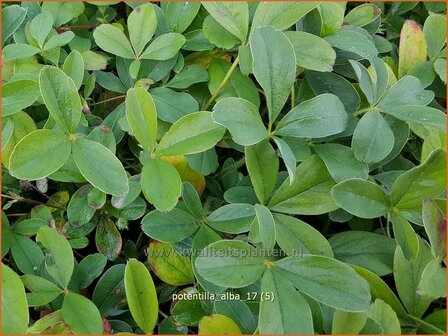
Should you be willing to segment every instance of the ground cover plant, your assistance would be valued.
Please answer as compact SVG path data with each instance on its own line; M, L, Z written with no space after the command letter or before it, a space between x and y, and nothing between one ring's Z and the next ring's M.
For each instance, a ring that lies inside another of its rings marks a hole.
M442 2L363 3L359 2L92 2L2 2L2 334L99 334L103 333L168 334L444 334L446 330L446 224L445 220L446 150L446 4Z

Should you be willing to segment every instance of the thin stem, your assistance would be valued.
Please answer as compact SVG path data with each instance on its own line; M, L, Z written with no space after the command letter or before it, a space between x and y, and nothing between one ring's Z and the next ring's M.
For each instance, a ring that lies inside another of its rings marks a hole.
M18 202L22 202L31 204L40 205L49 205L46 203L40 202L35 200L21 197L17 197L11 196L9 195L1 194L1 196L7 199L14 200ZM53 205L50 206L61 210L65 210L65 208L60 208L56 207Z
M167 318L169 316L163 312L164 311L159 310L159 313L163 318Z
M239 56L237 56L229 69L221 82L216 90L207 102L203 107L202 110L205 111L215 100L229 79L239 62Z
M391 237L390 226L390 212L388 212L387 215L386 230L387 236L390 237Z
M126 98L126 95L122 95L114 97L113 97L105 100L94 103L91 105L96 105L107 102L119 99Z
M291 91L291 108L294 108L295 104L295 88L293 83Z

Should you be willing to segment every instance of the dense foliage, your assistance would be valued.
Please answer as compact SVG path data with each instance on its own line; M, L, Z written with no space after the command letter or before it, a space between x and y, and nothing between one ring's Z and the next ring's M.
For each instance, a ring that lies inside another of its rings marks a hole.
M445 269L446 245L445 198L446 172L446 3L242 2L91 2L2 3L2 334L73 333L247 334L318 333L360 334L446 333Z

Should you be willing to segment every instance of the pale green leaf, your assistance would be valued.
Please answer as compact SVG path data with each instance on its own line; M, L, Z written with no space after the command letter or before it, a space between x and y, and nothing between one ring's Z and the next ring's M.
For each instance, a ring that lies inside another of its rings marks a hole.
M150 274L146 267L136 259L130 259L126 266L124 280L125 278L125 284L126 296L131 314L138 326L147 334L151 334L157 322L158 314L158 302L156 290Z

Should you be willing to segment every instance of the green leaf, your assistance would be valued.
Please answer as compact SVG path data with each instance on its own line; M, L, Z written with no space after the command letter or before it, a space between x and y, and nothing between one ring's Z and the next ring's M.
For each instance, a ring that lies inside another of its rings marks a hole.
M63 319L70 327L72 332L76 334L101 334L103 331L103 322L99 311L92 301L81 295L69 292L64 298L62 305L61 312Z
M144 4L137 7L130 13L127 20L129 33L130 41L134 50L135 55L138 57L142 52L147 43L150 41L153 36L157 26L157 18L152 3L147 3L149 4Z
M154 273L158 277L164 282L171 285L176 286L184 285L194 283L195 278L193 273L191 261L188 256L180 255L173 247L172 243L151 242L147 251L148 255L148 263Z
M26 9L17 5L10 5L2 8L2 46L10 36L12 36L15 31L20 27L25 18L27 13Z
M416 77L407 75L402 78L387 91L378 103L378 107L385 111L389 108L393 108L401 106L416 105L423 106L428 104L432 101L434 97L434 93L428 90L424 90L424 89L421 83Z
M242 334L252 334L257 327L257 323L254 318L253 314L247 304L241 300L224 300L220 301L215 301L214 307L217 314L221 314L226 316L234 320L241 330Z
M1 267L2 273L2 334L24 334L26 333L29 321L29 315L27 302L24 287L18 275L9 267L2 263Z
M167 87L175 89L184 89L188 88L192 85L198 83L205 82L209 80L209 76L205 67L199 64L193 64L185 67L177 74L167 83Z
M245 148L246 162L246 166L253 186L258 199L264 205L270 197L276 186L279 165L279 161L274 149L267 139L255 145Z
M400 334L401 330L400 323L394 310L386 303L380 299L376 299L374 303L369 307L367 314L368 318L370 318L379 323L382 327L384 334Z
M357 160L355 156L352 148L344 146L340 144L327 143L322 145L315 145L314 149L321 159L322 159L331 175L336 182L341 182L350 178L368 179L369 171L368 165Z
M336 59L336 53L328 42L321 38L309 33L297 31L287 31L285 34L293 46L295 52L297 65L305 69L313 70L323 72L331 72ZM310 5L314 3L297 3L301 5Z
M40 48L42 48L46 39L53 27L54 20L52 14L49 12L44 12L34 17L31 21L29 27L30 33L36 41Z
M94 30L93 35L96 44L102 49L112 54L123 58L130 59L134 59L134 53L131 45L129 41L122 31L118 28L110 24L102 24Z
M356 54L365 59L370 59L378 55L378 51L373 42L367 36L362 33L363 29L353 29L352 26L346 26L346 28L342 27L337 33L326 37L325 40L331 45L336 48Z
M442 131L446 134L446 114L438 109L426 106L410 105L405 106L393 107L389 107L383 111L385 113L403 121L411 122L429 126L437 129Z
M19 270L25 274L37 274L42 265L42 263L44 260L44 255L39 247L33 240L28 237L17 234L11 234L9 240L11 252L13 256L15 262Z
M292 184L294 180L295 176L294 175L296 168L296 159L293 151L288 143L282 139L281 138L273 137L273 139L276 144L285 165L288 173L290 184Z
M432 298L425 298L418 290L418 285L426 265L433 259L429 248L419 237L419 244L420 248L417 255L414 259L407 260L400 248L397 248L394 259L394 278L398 294L405 307L410 314L418 318L422 316L432 301Z
M198 230L199 226L196 218L191 215L186 211L176 208L175 208L168 212L164 212L156 210L148 213L143 219L141 223L143 232L148 236L159 241L166 242L177 242L192 235Z
M285 115L275 128L275 135L305 138L320 138L339 133L345 130L347 126L347 122L348 118L344 106L337 96L330 94L323 94L305 101L296 106ZM327 106L332 106L329 111Z
M241 288L249 285L258 280L262 275L264 268L263 264L264 258L259 254L255 248L245 242L239 241L222 240L209 245L201 251L195 262L195 266L199 274L206 280L223 287Z
M261 2L257 7L252 22L252 29L261 26L271 26L281 31L286 30L319 5L319 3L315 2Z
M373 4L363 4L358 6L353 9L345 16L344 21L351 25L353 25L361 27L365 26L374 21L381 15L381 9Z
M147 161L143 167L141 178L141 185L143 193L146 199L156 207L159 211L170 211L176 205L181 194L181 180L178 172L171 164L157 158L155 158Z
M446 79L446 58L439 58L435 60L434 64L434 68L435 72L439 75L440 79L446 84L447 80Z
M53 36L45 43L43 51L47 51L67 45L70 41L72 41L75 36L74 32L68 31L61 34L58 34Z
M318 95L325 93L330 93L336 95L344 105L345 109L347 113L354 113L359 109L360 103L360 98L358 93L351 83L344 78L334 73L325 73L313 71L305 71L306 80L315 94Z
M223 136L225 132L225 128L213 121L211 112L200 112L192 113L183 117L173 124L168 131L163 137L160 142L157 154L163 156L168 156L192 154L202 152L213 147Z
M202 2L202 4L214 19L227 30L241 40L243 45L246 41L248 32L249 20L249 13L248 4L244 2Z
M73 142L72 147L72 152L74 160L82 175L96 188L108 194L112 194L114 196L121 196L127 193L129 189L126 173L121 163L109 149L98 143L84 138L80 138Z
M130 259L126 265L125 274L125 282L126 296L131 314L138 326L147 334L151 334L157 322L158 314L158 302L156 290L150 274L146 267L136 259Z
M49 253L46 258L45 263L46 269L50 276L63 288L67 288L73 272L74 266L74 258L72 249L68 240L55 230L49 227L43 227L38 232L36 238L36 242L40 242Z
M380 276L388 275L393 271L392 267L396 244L392 238L382 235L364 231L346 231L337 233L330 238L329 242L333 250L335 258L345 263L353 265L357 265L369 270Z
M257 107L257 112L260 105L260 100L258 91L253 81L249 77L245 76L236 68L230 76L226 84L222 88L215 101L219 101L222 99L230 97L235 98L237 97L242 98L250 102ZM227 73L231 67L231 63L219 58L213 58L208 68L208 72L210 77L208 84L209 89L211 94L214 94L224 79Z
M97 189L93 189L90 185L85 185L79 189L74 193L70 199L67 209L67 217L71 224L75 226L79 226L83 225L87 223L91 220L97 209L92 208L89 203L87 199L88 196L91 191ZM105 202L105 196L103 193L104 197Z
M165 87L158 87L150 90L149 92L155 104L157 113L157 117L161 120L171 123L175 122L182 117L188 114L198 111L199 108L198 103L192 96L186 93L182 92L177 92Z
M435 67L433 63L429 61L427 61L415 65L408 73L408 74L418 78L421 82L424 87L426 87L430 85L434 80L436 76L436 74Z
M444 258L446 251L446 225L444 216L441 209L437 205L433 200L424 200L423 203L422 214L424 227L426 232L428 236L431 247L432 252L435 257Z
M305 255L300 257L288 257L275 262L279 272L291 282L297 289L328 306L345 311L354 312L359 312L366 311L370 302L370 296L368 284L353 269L341 262L327 257Z
M182 198L187 209L190 214L199 219L202 219L204 216L204 212L200 198L196 190L192 184L188 182L184 182L182 186Z
M2 151L3 153L9 141L12 137L14 133L14 122L10 119L3 119L2 126L1 136L2 135L1 141Z
M239 41L239 40L236 36L232 34L221 25L209 14L203 21L202 31L204 35L209 41L215 45L220 48L226 49L230 49L234 47Z
M289 256L300 254L312 254L333 257L333 252L328 242L321 233L310 225L294 217L281 214L274 214L275 225L276 229L276 239L278 244L282 249Z
M385 215L389 206L389 200L382 188L375 183L357 178L352 178L339 183L333 187L331 193L336 203L342 208L353 215L363 218L375 218Z
M382 300L392 307L399 317L406 318L409 316L408 315L405 309L392 290L388 286L380 277L369 271L359 266L351 265L352 268L361 276L366 280L369 285L370 291L373 299L378 298Z
M310 307L307 301L282 274L274 268L270 268L264 274L261 283L261 293L269 294L273 296L271 300L264 300L260 302L259 325L260 334L314 334L313 321Z
M414 21L410 20L406 20L403 25L400 34L399 55L398 74L398 78L402 78L404 75L408 74L409 70L415 65L420 63L426 61L427 53L427 48L424 34L420 26Z
M98 251L108 259L112 261L116 259L120 253L122 248L122 240L121 235L116 226L112 220L106 216L102 216L99 221L97 225L95 236L95 243Z
M245 99L233 97L229 97L221 100L214 106L212 117L215 122L227 128L230 132L235 142L243 146L250 146L260 142L269 136L261 118L257 107Z
M89 255L82 259L78 265L75 269L75 278L80 279L78 284L80 289L84 289L91 285L91 284L96 278L102 274L107 262L106 257L99 253L95 253Z
M256 227L255 232L257 233L256 235L259 239L262 246L265 250L273 250L276 240L276 225L273 218L272 214L268 208L263 205L259 204L255 204L255 212L256 216L254 221L252 225ZM251 238L252 230L251 228L251 233L248 237Z
M125 303L126 299L125 295L124 280L125 264L116 264L109 268L101 277L96 285L92 296L92 300L98 308L102 315L106 317L110 315L116 315L124 312Z
M47 66L41 70L39 77L39 84L43 100L51 116L59 127L66 133L76 133L78 127L81 119L81 102L77 90L76 85L73 80L69 77L61 70L55 67Z
M272 27L267 26L256 28L250 35L250 42L253 61L253 72L256 79L263 89L266 97L266 102L268 110L270 124L272 124L282 109L289 95L295 79L296 69L296 59L294 49L291 43L285 35L281 32Z
M132 88L127 91L126 102L126 117L133 134L141 145L147 152L151 153L157 141L157 113L155 104L150 94L144 88Z
M7 60L16 60L25 59L30 57L36 54L41 51L39 49L33 46L26 44L20 43L16 43L18 44L10 44L4 47L2 51L3 57Z
M291 185L287 180L281 185L273 196L269 203L270 210L291 214L297 214L312 215L326 213L337 209L338 207L331 196L330 191L335 183L331 177L321 159L316 154L300 164L296 169L294 181Z
M322 37L332 35L338 32L342 25L344 21L344 15L346 8L346 3L342 2L321 2L319 5L319 13L321 17L318 30L318 31Z
M84 61L81 55L77 50L73 50L67 57L64 62L62 69L64 73L71 77L74 82L76 86L77 90L79 90L83 82L84 74Z
M235 322L227 316L219 314L212 314L214 315L204 317L200 320L198 333L199 335L222 334L241 334L241 330Z
M440 266L440 260L435 259L427 264L421 275L420 281L418 285L418 292L423 296L435 299L443 297L446 297L446 268Z
M188 162L188 165L195 171L205 176L210 174L214 172L218 169L218 164L219 166L217 155L215 148L210 149L200 153L185 156Z
M358 334L362 329L367 319L367 314L364 312L348 312L337 310L334 313L332 323L332 334Z
M23 79L6 83L2 85L2 117L14 114L32 105L37 100L40 95L38 83L36 81Z
M433 151L426 160L420 165L409 170L398 177L392 187L391 194L391 204L396 208L404 212L415 210L420 211L424 199L438 196L445 191L446 177L445 171L446 163L446 154L444 150L440 148Z
M54 24L58 27L68 22L74 18L80 16L83 12L85 8L84 3L80 2L80 3L53 2L52 2L50 3L42 3L41 8L42 6L42 12L49 11L53 16L54 20Z
M30 307L36 307L45 305L52 301L62 293L63 293L62 289L61 289L53 283L44 278L31 274L27 274L20 277L24 285L31 293L27 293L27 302Z
M392 222L394 235L395 239L402 250L403 254L407 259L411 259L416 257L419 249L419 239L411 225L405 218L398 213L392 212L390 218Z
M200 9L201 5L199 2L170 2L166 4L165 12L167 23L168 29L173 31L177 33L181 33L185 31L192 22Z
M161 61L166 60L173 58L184 44L186 40L184 36L178 33L166 33L155 38L147 48L143 52L140 57L142 59L157 60Z
M38 130L30 133L17 144L11 155L10 164L10 173L17 178L27 180L36 180L48 176L62 167L68 159L71 151L71 144L67 136L61 132L46 130Z
M382 117L380 113L376 111L369 111L362 116L354 131L352 141L352 147L356 158L360 161L370 165L378 162L384 159L393 149L395 139L394 134L386 120Z
M223 232L235 234L241 233L249 231L251 223L255 217L255 208L250 204L234 203L232 204L228 204L221 207L212 212L207 218L207 224L214 229Z
M446 18L444 15L436 14L432 14L427 17L423 26L423 32L425 35L426 44L429 58L435 57L442 49L445 44L446 40Z

